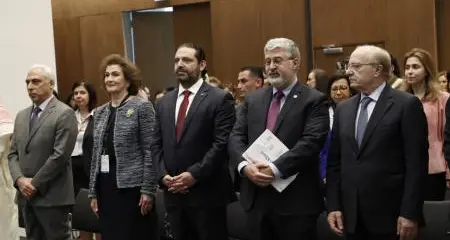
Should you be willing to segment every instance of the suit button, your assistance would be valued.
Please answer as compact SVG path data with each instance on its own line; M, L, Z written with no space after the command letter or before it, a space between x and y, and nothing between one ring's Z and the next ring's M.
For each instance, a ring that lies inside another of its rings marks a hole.
M27 148L25 151L26 154L29 154L29 150Z

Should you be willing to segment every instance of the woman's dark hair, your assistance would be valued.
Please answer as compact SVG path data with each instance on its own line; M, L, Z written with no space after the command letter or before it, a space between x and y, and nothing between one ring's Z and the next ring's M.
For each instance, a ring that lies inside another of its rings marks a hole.
M93 85L85 81L81 81L79 82L75 82L72 86L72 92L70 96L73 97L74 91L76 88L81 86L85 88L86 89L89 96L88 109L90 113L96 106L97 104L97 98L96 91ZM77 108L76 106L75 109Z
M118 54L111 54L104 58L101 63L100 68L101 79L103 79L106 77L104 75L107 67L111 65L118 65L121 67L125 80L131 85L127 88L129 94L134 96L138 94L139 88L142 84L142 78L140 70L131 62L125 58Z
M196 44L190 43L183 43L185 44L181 44L177 49L179 49L183 47L188 48L194 49L196 53L195 52L195 56L199 64L202 61L206 61L206 56L205 52L202 47ZM201 72L201 77L205 80L207 72L207 67L204 67L206 68L202 71Z
M401 74L400 68L397 60L392 54L390 54L391 60L391 66L393 66L393 74L398 78L400 78Z
M333 83L341 79L345 79L346 80L349 87L350 95L353 96L356 92L350 86L350 81L348 75L340 73L336 73L336 74L331 75L328 80L327 88L327 92L326 94L328 98L329 107L330 106L334 108L336 107L336 103L333 100L331 96L331 91Z
M314 73L314 76L316 80L316 89L321 92L324 93L326 85L328 80L328 76L325 70L324 70L317 68L315 69L314 69L310 72Z
M71 102L73 99L73 90L68 96L65 101L65 104L71 107L72 107Z

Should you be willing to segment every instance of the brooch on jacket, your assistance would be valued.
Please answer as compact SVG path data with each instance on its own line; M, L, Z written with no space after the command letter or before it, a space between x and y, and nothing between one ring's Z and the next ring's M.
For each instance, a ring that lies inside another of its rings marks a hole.
M127 114L126 112L126 116L129 118L130 117L134 114L134 109L128 109Z

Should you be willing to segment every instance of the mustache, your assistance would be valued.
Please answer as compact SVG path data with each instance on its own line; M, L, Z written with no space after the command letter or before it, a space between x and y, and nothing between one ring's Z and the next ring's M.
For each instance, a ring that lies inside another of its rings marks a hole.
M178 73L178 72L182 72L187 73L187 70L181 67L179 68L177 68L175 72Z

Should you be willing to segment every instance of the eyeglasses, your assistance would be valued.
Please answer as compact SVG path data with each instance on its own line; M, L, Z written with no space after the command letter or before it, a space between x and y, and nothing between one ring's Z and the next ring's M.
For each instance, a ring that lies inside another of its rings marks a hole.
M284 59L280 57L276 57L272 59L269 58L265 59L265 63L264 61L265 66L269 67L273 62L273 65L278 66L279 66L285 62L291 60L295 59L293 58Z
M368 65L373 66L380 65L377 63L351 63L346 66L346 70L354 70L358 71L359 70L364 66Z

